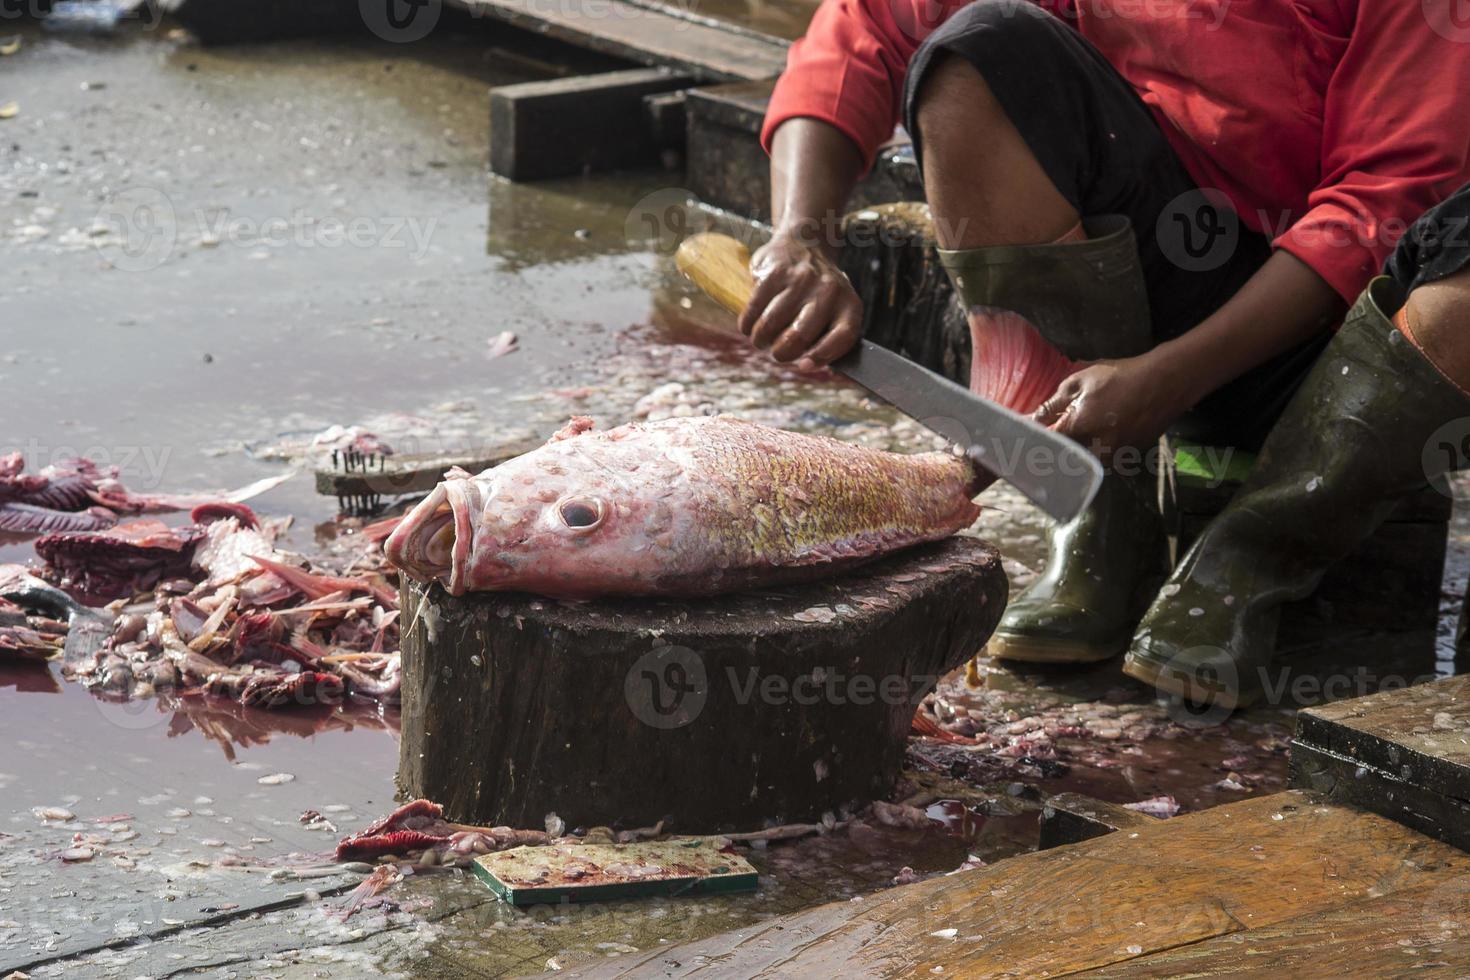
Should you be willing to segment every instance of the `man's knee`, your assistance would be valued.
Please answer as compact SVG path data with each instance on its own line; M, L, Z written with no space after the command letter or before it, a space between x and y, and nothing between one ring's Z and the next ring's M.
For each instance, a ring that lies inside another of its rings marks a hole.
M912 62L919 72L909 80L906 95L905 117L912 132L924 134L927 120L941 126L964 121L972 126L977 119L1003 112L985 78L970 60L955 53L959 49L983 61L985 49L994 46L1011 50L1049 43L1047 36L1059 26L1054 17L1029 0L975 0L949 18L922 43Z
M984 78L976 68L962 57L948 52L940 52L930 64L923 80L913 95L912 119L917 124L914 135L921 140L921 151L926 155L942 151L945 143L957 143L974 148L974 133L988 131L987 123L998 121L1003 115L1002 109Z

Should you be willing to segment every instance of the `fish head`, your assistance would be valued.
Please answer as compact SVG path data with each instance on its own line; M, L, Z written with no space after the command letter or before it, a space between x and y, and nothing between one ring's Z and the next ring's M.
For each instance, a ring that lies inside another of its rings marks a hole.
M384 543L388 559L411 577L426 582L438 581L452 596L471 591L525 591L554 596L580 597L624 591L619 583L635 583L659 571L654 542L668 543L673 511L647 483L613 470L594 454L560 441L476 475L446 479L404 519Z

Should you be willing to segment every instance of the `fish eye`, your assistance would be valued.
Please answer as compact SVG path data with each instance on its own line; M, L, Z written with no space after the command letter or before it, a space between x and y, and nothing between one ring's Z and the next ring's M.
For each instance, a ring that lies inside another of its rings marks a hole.
M603 518L603 508L600 501L594 499L574 498L562 502L558 508L558 515L566 527L575 530L589 530L600 524Z

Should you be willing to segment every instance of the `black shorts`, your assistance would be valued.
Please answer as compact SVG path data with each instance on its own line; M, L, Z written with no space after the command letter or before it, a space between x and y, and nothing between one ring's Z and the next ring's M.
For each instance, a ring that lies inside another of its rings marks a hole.
M1384 273L1396 279L1406 292L1418 286L1433 282L1458 272L1470 265L1470 184L1466 184L1444 201L1424 214L1405 234L1386 263Z
M1184 168L1152 114L1125 78L1076 29L1027 0L976 0L945 21L916 51L906 78L905 122L921 157L924 138L917 121L916 98L932 65L941 54L957 55L976 68L1057 189L1081 215L1123 214L1132 221L1147 289L1155 343L1171 339L1195 327L1235 294L1272 254L1266 237L1243 226L1222 194L1202 190ZM1202 399L1183 427L1189 439L1257 448L1329 337L1324 335L1252 371Z

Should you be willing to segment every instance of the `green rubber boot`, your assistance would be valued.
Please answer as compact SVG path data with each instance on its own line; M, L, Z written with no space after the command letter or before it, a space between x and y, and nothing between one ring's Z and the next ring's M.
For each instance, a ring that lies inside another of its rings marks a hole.
M1125 660L1124 672L1189 701L1231 710L1254 702L1265 688L1281 604L1309 596L1331 564L1345 557L1373 533L1400 497L1443 475L1447 462L1428 442L1443 423L1470 414L1470 400L1446 380L1388 319L1404 302L1403 288L1386 276L1370 283L1271 432L1246 483L1191 548L1141 622Z
M1152 333L1146 289L1131 224L1125 215L1105 215L1084 219L1085 241L1019 246L996 246L958 251L938 249L938 256L965 307L986 307L1017 312L1035 326L1043 338L1068 358L1078 361L1135 356L1152 347Z
M1156 478L1150 473L1126 476L1108 473L1092 503L1078 518L1050 530L1048 562L1040 577L1009 604L987 648L993 657L1012 661L1042 663L1086 663L1109 659L1123 652L1147 603L1167 573L1167 542L1156 502Z
M1167 550L1153 475L1107 476L1091 506L1073 521L1049 530L1048 564L1041 576L1009 605L989 646L992 656L1026 662L1081 663L1111 658L1124 650L1152 590L1166 575ZM1113 215L1084 220L1085 241L938 252L965 306L1016 312L1029 321L1046 341L1072 361L1135 356L1151 347L1151 325L1146 290L1132 229L1126 217Z

